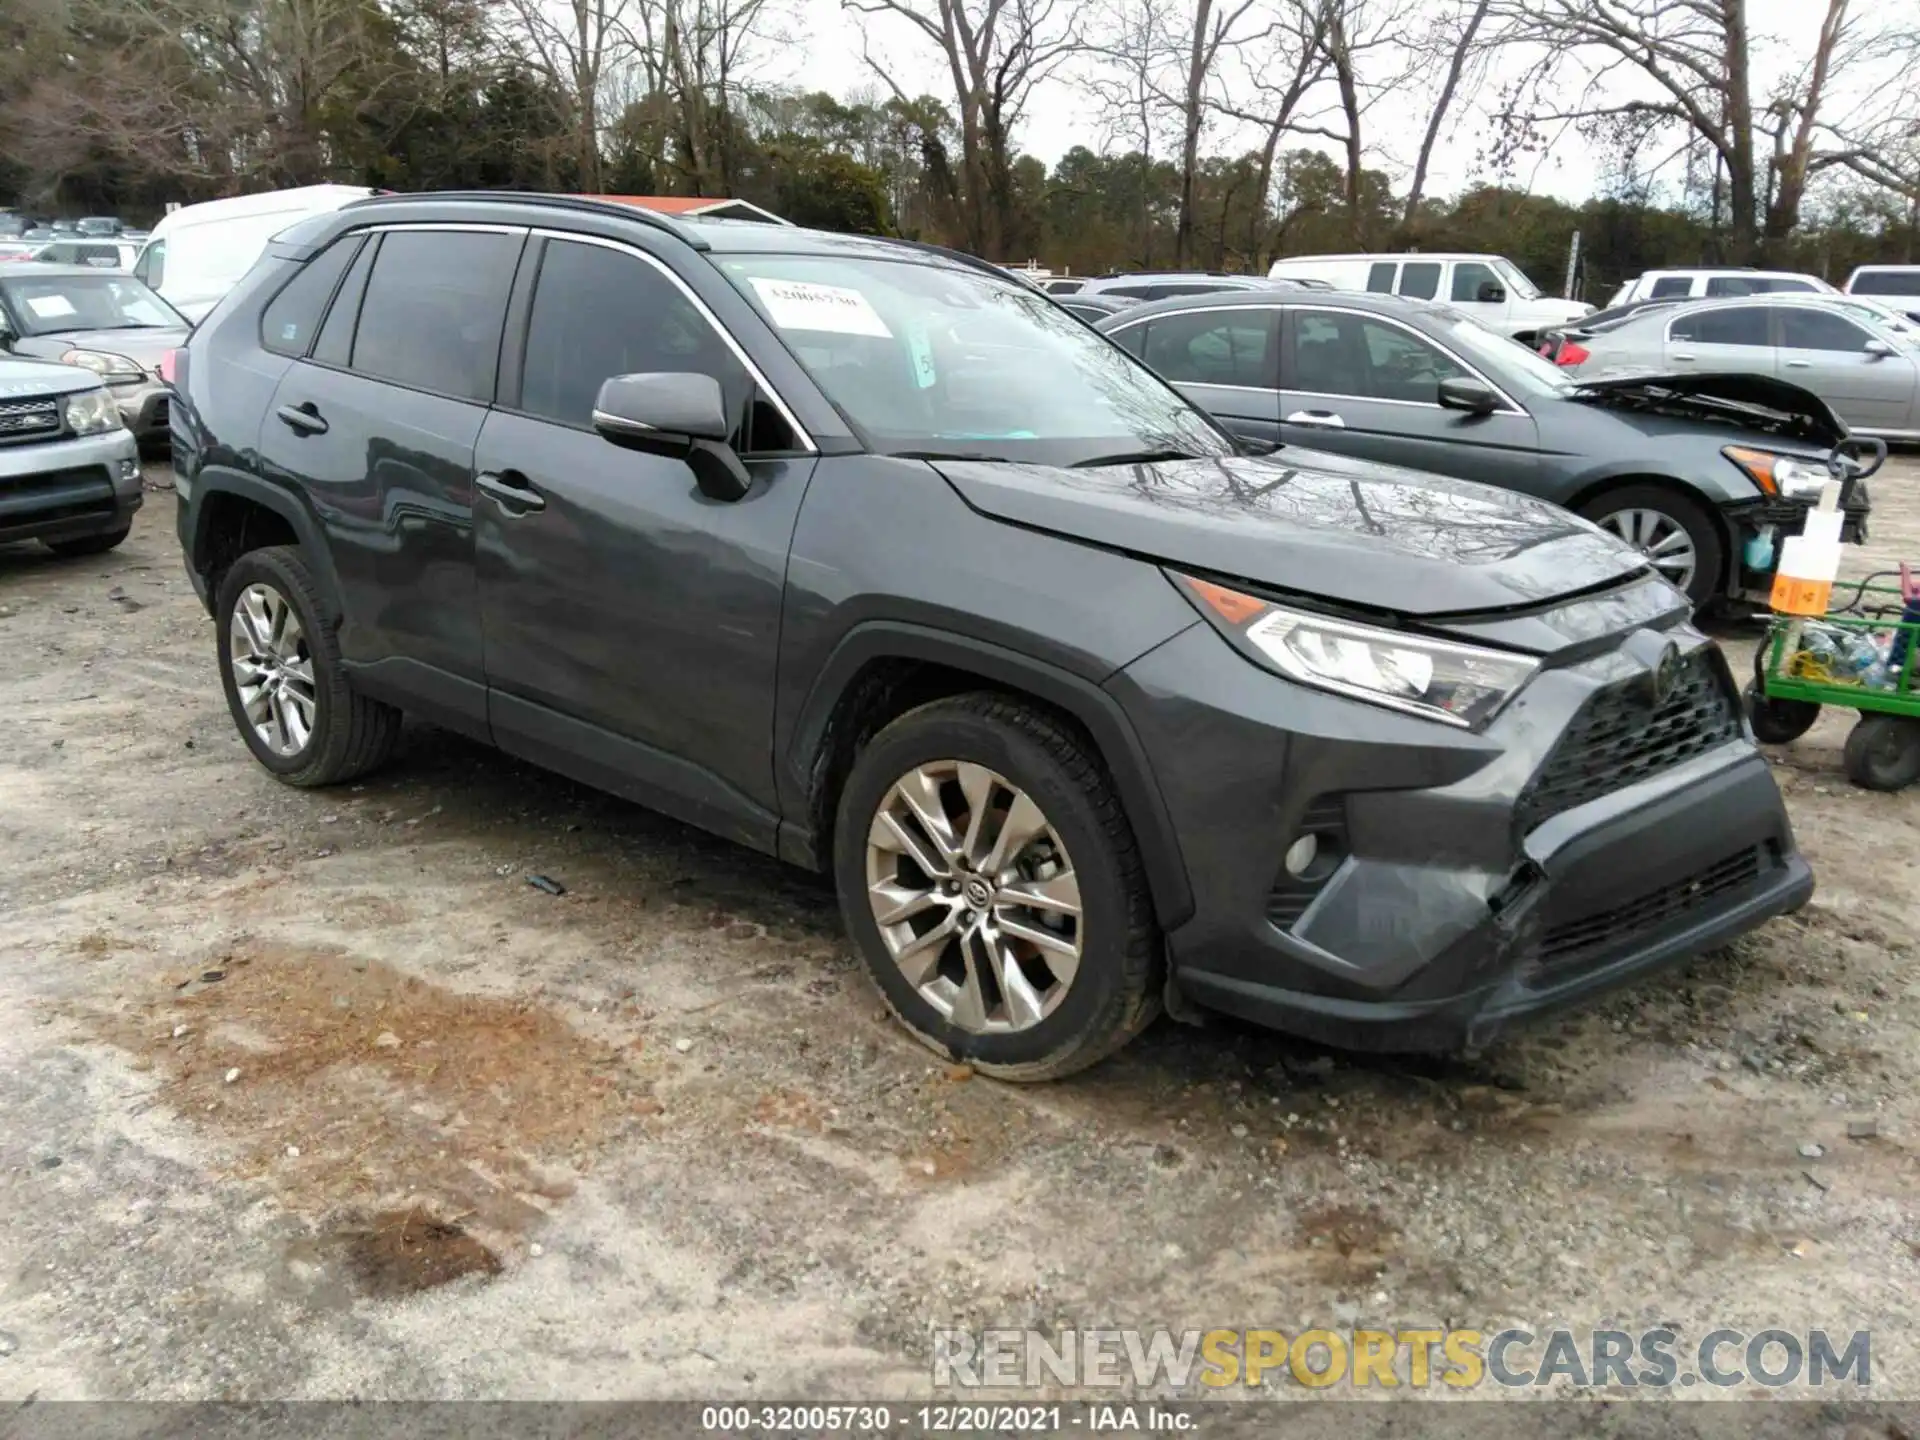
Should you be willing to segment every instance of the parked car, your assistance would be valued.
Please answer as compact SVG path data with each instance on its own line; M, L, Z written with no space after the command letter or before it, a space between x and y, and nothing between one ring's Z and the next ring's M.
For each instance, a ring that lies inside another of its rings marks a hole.
M24 216L11 212L0 212L0 240L16 240L32 227L32 223Z
M1827 402L1851 431L1894 439L1920 439L1920 351L1911 332L1896 331L1822 297L1774 295L1761 299L1695 302L1636 319L1588 342L1588 359L1573 369L1581 375L1629 372L1637 369L1744 372L1777 377L1808 388Z
M45 226L34 226L29 228L19 237L23 242L32 243L38 245L50 242L60 238L59 232Z
M1238 434L1491 483L1565 506L1635 546L1698 606L1726 598L1762 598L1770 591L1778 539L1797 530L1829 475L1827 459L1846 436L1845 428L1815 396L1771 381L1668 376L1605 384L1577 384L1544 358L1495 334L1454 307L1387 297L1343 294L1329 297L1235 295L1140 306L1097 325ZM1849 487L1846 537L1862 538L1870 502L1864 482Z
M305 218L334 210L373 193L363 186L316 185L187 205L168 214L156 225L131 271L191 321L199 321L216 305L258 259L271 237Z
M1663 299L1632 302L1605 310L1592 312L1569 323L1563 328L1546 331L1540 338L1538 353L1557 364L1569 366L1581 363L1587 353L1580 342L1593 334L1603 333L1653 309L1668 308L1683 301Z
M1503 256L1458 254L1354 254L1287 257L1272 264L1271 277L1314 280L1338 290L1398 295L1421 300L1445 299L1493 330L1532 345L1546 329L1560 326L1589 312L1589 305L1546 297L1517 266Z
M1650 270L1621 286L1609 301L1609 309L1639 300L1736 297L1757 294L1786 293L1835 293L1833 286L1818 277L1801 273L1726 267Z
M1057 295L1074 294L1083 288L1086 283L1085 277L1052 277L1044 282L1042 287L1049 293Z
M1077 295L1070 294L1056 297L1059 304L1070 313L1089 323L1093 323L1132 307L1139 302L1109 294Z
M42 247L36 243L0 241L0 263L16 263L34 259Z
M848 927L885 999L924 1043L1002 1077L1040 1080L1089 1065L1139 1031L1167 995L1349 1045L1449 1048L1718 944L1804 902L1813 888L1769 768L1746 735L1727 663L1640 554L1559 508L1508 492L1337 456L1256 457L1117 346L985 263L924 247L782 227L687 222L591 200L499 194L377 197L308 221L283 236L174 359L178 526L191 579L216 621L218 668L239 733L260 765L295 786L342 782L388 758L403 709L836 878Z
M111 239L62 239L41 246L34 258L44 263L79 266L129 272L138 257L140 247L134 243Z
M1847 295L1881 297L1894 304L1910 319L1920 324L1920 265L1877 265L1859 267L1850 276L1844 288Z
M75 235L79 233L79 223L76 219L68 218L49 219L48 227L55 237Z
M81 218L76 226L78 234L89 237L118 237L127 229L118 217L95 216Z
M111 397L95 375L72 366L0 355L0 543L39 539L57 554L72 556L102 553L122 543L143 500L137 449Z
M50 266L35 262L0 268L0 347L15 355L57 360L89 370L107 386L129 431L139 443L164 443L169 437L169 390L158 374L164 354L184 343L189 327L183 317L134 277L79 267Z

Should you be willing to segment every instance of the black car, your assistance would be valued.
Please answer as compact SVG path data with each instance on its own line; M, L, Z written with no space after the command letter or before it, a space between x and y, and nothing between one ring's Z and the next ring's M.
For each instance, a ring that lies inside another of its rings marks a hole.
M1122 1045L1161 1007L1214 1006L1331 1041L1407 1050L1481 1041L1508 1022L1716 945L1804 902L1813 889L1769 769L1745 733L1728 665L1642 556L1556 506L1343 457L1253 457L1178 393L1046 297L980 262L925 247L783 227L688 223L593 199L472 194L365 199L286 231L174 360L178 527L192 581L216 618L219 668L238 730L260 765L295 786L345 781L390 756L403 710L836 878L848 928L888 1004L930 1046L1011 1079L1060 1076Z
M1270 293L1223 294L1137 306L1097 326L1239 434L1491 483L1566 506L1635 546L1696 603L1766 599L1783 538L1798 531L1829 478L1845 475L1846 540L1863 541L1870 504L1864 467L1848 456L1847 428L1817 395L1765 375L1627 375L1575 381L1541 356L1446 305L1389 295Z

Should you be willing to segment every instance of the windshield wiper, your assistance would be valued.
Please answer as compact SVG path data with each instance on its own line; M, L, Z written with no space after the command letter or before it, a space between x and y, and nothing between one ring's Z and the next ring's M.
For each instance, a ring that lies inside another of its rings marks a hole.
M1133 464L1145 464L1196 459L1191 453L1174 449L1156 449L1096 456L1073 462L1069 468L1089 468Z

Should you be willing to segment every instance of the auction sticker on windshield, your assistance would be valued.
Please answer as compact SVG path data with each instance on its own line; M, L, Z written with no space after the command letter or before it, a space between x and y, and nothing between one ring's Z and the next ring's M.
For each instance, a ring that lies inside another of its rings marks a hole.
M77 312L72 302L62 295L51 295L27 297L25 302L29 310L39 319L49 319L71 317Z
M854 289L801 281L749 277L775 325L782 329L839 333L892 339L892 332L864 294Z

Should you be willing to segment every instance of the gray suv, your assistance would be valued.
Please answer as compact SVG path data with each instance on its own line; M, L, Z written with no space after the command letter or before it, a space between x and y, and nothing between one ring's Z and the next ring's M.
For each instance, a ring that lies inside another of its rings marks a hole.
M92 554L108 551L125 539L143 499L137 445L122 421L117 405L97 375L79 367L0 356L0 543L37 539L62 556Z
M370 198L288 230L193 335L177 364L173 435L185 563L216 621L218 665L236 727L260 765L295 786L342 782L388 758L405 711L835 878L849 931L887 1003L931 1047L1013 1080L1065 1075L1118 1048L1160 1010L1211 1006L1340 1043L1398 1049L1454 1046L1716 944L1803 903L1813 889L1770 772L1745 733L1727 664L1640 555L1556 506L1342 457L1261 457L1047 297L975 260L926 247L782 227L680 222L609 202L525 194Z

